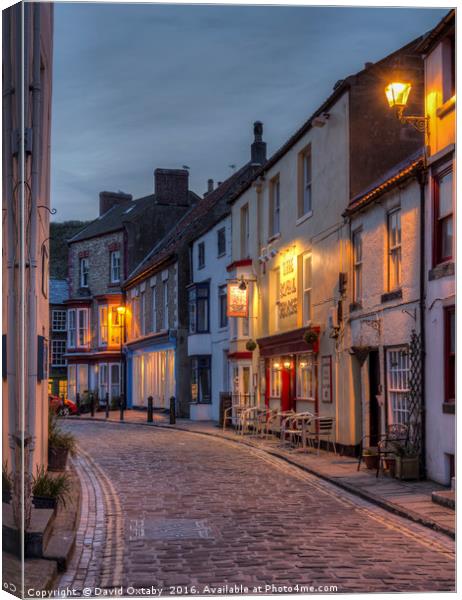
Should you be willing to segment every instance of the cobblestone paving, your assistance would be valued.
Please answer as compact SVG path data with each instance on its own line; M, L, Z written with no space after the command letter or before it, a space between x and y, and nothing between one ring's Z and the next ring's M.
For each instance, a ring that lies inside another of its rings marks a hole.
M162 595L213 592L213 588L237 586L244 592L308 591L304 586L313 586L314 591L327 591L319 586L337 586L337 592L454 591L455 581L454 543L447 537L393 515L256 449L241 447L224 440L177 431L104 423L74 422L65 425L76 434L81 450L76 465L83 479L82 518L74 560L59 584L93 587L123 586L125 594L128 588L162 588Z

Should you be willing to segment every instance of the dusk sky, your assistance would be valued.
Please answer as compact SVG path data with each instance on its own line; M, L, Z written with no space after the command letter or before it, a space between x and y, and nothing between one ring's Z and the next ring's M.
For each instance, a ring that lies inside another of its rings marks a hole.
M202 195L209 179L224 180L232 173L230 165L240 166L249 160L253 121L260 120L264 122L264 136L270 155L308 118L331 92L336 81L362 69L366 61L375 62L434 26L448 11L440 9L395 9L207 6L91 4L56 4L55 9L52 156L52 206L59 210L53 220L92 219L98 216L98 195L101 190L121 190L139 197L153 192L153 172L156 167L173 168L190 167L190 188Z

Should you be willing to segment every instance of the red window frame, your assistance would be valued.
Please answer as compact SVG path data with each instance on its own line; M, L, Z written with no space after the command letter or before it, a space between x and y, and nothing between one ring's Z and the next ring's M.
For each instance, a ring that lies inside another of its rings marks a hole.
M440 219L439 216L440 186L440 180L444 177L453 172L452 165L432 175L433 177L433 266L449 261L453 259L453 250L451 250L451 254L447 256L442 256L442 224L443 220L451 216L453 221L453 231L454 229L454 209L452 212Z
M455 403L455 366L456 362L455 351L455 305L444 308L444 389L445 403ZM451 351L451 321L454 317L454 329L453 333L454 339L454 352Z

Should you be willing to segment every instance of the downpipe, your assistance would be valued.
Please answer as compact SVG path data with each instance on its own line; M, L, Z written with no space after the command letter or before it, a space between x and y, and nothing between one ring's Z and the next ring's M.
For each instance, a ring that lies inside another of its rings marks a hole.
M426 305L425 286L425 205L427 174L427 167L417 174L417 178L420 188L420 283L420 300L420 308L419 312L420 320L421 348L421 447L421 474L426 479L426 406L425 402L426 398L426 376L425 369L426 347L425 310Z

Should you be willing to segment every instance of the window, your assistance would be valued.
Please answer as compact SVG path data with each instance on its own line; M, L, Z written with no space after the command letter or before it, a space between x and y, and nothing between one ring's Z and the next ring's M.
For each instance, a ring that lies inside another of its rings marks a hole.
M270 185L270 237L277 236L280 232L280 182L279 175L271 180Z
M203 284L197 284L189 289L189 333L208 333L209 329L209 286L208 282Z
M218 297L219 305L219 327L222 328L226 327L228 325L227 306L227 286L223 285L218 288L218 292L219 298Z
M47 298L48 297L49 283L49 259L48 252L46 247L43 243L42 245L41 268L42 272L41 274L42 292L43 296Z
M72 309L68 311L69 322L68 331L68 346L73 349L76 345L76 309Z
M87 258L81 258L80 260L79 267L80 287L88 287L89 264L89 259Z
M80 347L84 347L88 345L89 339L89 332L88 313L88 309L78 309L77 313L78 315L78 344Z
M116 283L120 282L121 276L121 267L120 252L121 251L117 250L110 253L110 263L111 283Z
M113 399L119 398L121 393L120 386L120 378L121 372L119 363L112 363L109 370L110 378L110 398Z
M168 292L168 280L164 280L163 283L163 330L167 330L169 326L169 315Z
M200 356L198 357L193 357L191 360L192 371L191 376L191 396L192 402L201 403L211 403L211 361L210 356Z
M201 241L198 245L198 269L201 269L205 267L205 243Z
M358 230L353 233L353 238L352 242L353 248L353 302L360 305L362 298L362 230Z
M66 361L64 355L66 351L66 340L52 340L51 347L51 366L66 366Z
M443 88L442 101L445 103L456 94L455 85L455 35L454 33L444 39L442 43L443 70Z
M388 214L388 287L389 291L399 288L401 284L401 209L396 209Z
M274 317L273 326L276 331L279 329L280 300L280 269L278 268L271 271L272 277L272 290L271 297L275 298L274 311Z
M445 308L444 312L445 338L444 342L445 380L445 402L450 403L454 403L455 399L455 366L456 362L455 353L455 306Z
M52 310L52 332L66 331L66 310Z
M280 398L281 394L281 365L278 359L274 359L271 361L270 376L270 396L273 398Z
M387 376L388 392L389 412L392 424L409 424L409 406L408 402L409 384L409 356L406 348L398 348L400 349L387 350Z
M144 290L140 295L140 325L141 335L146 335L146 295Z
M302 286L303 294L303 325L306 325L310 323L312 318L311 311L311 302L312 280L312 257L311 253L303 254L303 288Z
M152 286L151 291L152 289L152 303L151 308L152 314L151 329L152 333L157 331L157 309L156 290L157 290L156 286Z
M88 365L77 365L73 364L68 366L68 398L75 401L77 392L81 395L88 390Z
M107 304L103 306L99 306L98 310L99 320L99 345L102 346L107 345L108 341L108 309Z
M250 249L249 246L249 208L248 203L242 207L240 212L241 226L241 258L248 258Z
M116 306L112 306L108 312L109 322L109 336L110 344L114 346L118 346L121 344L122 322L123 316L118 313Z
M306 354L300 355L297 358L297 399L314 400L315 396L314 379L314 366L313 355L310 353Z
M299 178L298 209L298 219L308 214L312 211L312 168L311 147L309 146L300 153L298 158Z
M452 259L453 255L453 174L452 169L446 170L434 177L434 263L435 265Z
M223 256L226 252L226 231L224 227L217 231L217 253L218 257Z
M99 380L99 385L98 396L100 401L104 403L106 395L108 392L108 364L99 364L98 374Z

